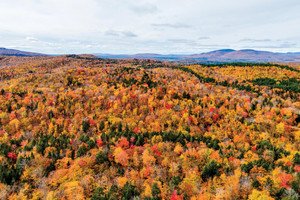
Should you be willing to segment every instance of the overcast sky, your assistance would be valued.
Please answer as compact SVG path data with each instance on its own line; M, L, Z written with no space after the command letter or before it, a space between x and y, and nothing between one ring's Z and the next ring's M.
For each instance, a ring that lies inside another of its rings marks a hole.
M55 54L64 53L108 53L121 54L145 53L182 54L199 53L223 48L242 49L247 48L279 52L300 51L300 0L0 0L0 47Z

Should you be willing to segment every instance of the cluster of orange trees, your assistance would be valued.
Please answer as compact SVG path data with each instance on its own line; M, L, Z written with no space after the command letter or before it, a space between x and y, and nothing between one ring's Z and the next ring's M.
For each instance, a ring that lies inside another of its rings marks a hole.
M237 66L233 65L211 66L192 65L186 66L147 60L113 60L71 55L66 56L34 58L5 57L0 62L0 199L7 199L172 199L299 199L300 189L300 105L297 88L299 74L298 69L273 65ZM291 86L291 81L297 84Z

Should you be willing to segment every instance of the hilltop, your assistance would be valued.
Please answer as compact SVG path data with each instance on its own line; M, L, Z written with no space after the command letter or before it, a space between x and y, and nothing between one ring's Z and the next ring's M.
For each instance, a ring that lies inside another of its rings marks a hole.
M46 54L36 53L24 51L17 50L13 49L9 49L3 48L0 47L0 55L13 56L31 57L38 57L47 56Z

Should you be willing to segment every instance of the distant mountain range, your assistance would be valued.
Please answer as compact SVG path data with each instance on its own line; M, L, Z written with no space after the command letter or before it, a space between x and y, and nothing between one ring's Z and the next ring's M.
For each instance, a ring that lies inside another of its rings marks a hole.
M13 56L31 57L35 57L48 56L45 54L37 53L22 51L13 49L9 49L3 48L0 47L0 55Z
M223 49L204 53L188 55L180 55L170 54L166 55L158 54L140 54L130 55L122 54L124 55L102 54L93 54L101 58L119 58L117 59L125 58L148 59L152 59L166 61L184 62L193 63L199 62L202 63L207 63L230 62L276 62L280 63L284 62L300 62L300 52L294 53L277 53L265 51L260 51L249 49L240 50L227 49Z
M124 59L134 59L132 58L141 59L151 59L163 61L179 62L190 63L209 63L232 62L273 62L280 63L295 62L300 63L300 52L292 53L277 53L265 51L260 51L249 49L238 50L228 49L222 49L220 50L212 51L204 53L187 55L169 54L165 55L161 54L148 54L150 53L142 54L136 54L132 55L126 54L108 54L94 53L93 55L101 58ZM22 51L17 50L13 49L0 48L0 55L17 56L27 56L31 57L50 56L45 54Z

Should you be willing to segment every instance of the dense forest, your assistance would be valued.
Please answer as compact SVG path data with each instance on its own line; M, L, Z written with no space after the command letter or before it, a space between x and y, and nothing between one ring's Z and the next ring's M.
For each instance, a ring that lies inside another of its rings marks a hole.
M3 56L0 61L0 199L90 199L94 200L115 199L146 199L150 200L167 199L176 200L199 199L275 199L296 200L300 198L300 70L295 67L276 64L246 63L234 63L207 65L187 65L148 60L126 59L128 60L102 59L86 55L69 55L63 56L30 58L24 57Z

